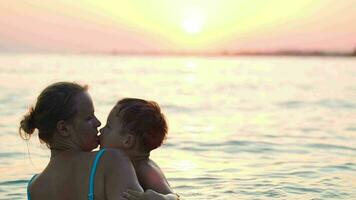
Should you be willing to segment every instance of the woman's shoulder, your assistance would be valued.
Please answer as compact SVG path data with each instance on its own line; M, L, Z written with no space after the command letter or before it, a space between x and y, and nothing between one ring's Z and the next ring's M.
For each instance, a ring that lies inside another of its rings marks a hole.
M97 151L95 151L89 152L95 155L99 154L97 153L103 153L101 154L106 155L106 157L111 157L109 156L113 157L124 158L128 158L128 157L123 151L119 149L109 148L105 148Z
M32 176L29 180L27 184L29 184L27 186L27 190L30 191L32 190L32 186L33 186L36 181L37 183L37 180L40 175L41 174L36 174L32 175Z
M48 187L48 183L52 183L50 182L54 180L49 180L49 178L45 175L47 174L43 172L38 174L33 175L33 176L30 180L27 187L27 191L28 199L45 199L44 196L46 196L46 192L53 193L52 188L50 188Z
M102 165L110 168L113 167L118 167L117 164L119 164L123 162L130 162L130 161L127 155L122 151L118 149L108 148L106 148L99 151L95 151L91 152L96 157L98 157L100 153L101 154L100 163L101 161Z

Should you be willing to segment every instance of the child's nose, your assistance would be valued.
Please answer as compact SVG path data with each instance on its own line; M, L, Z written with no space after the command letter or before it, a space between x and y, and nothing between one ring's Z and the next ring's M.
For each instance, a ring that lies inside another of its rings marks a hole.
M104 127L100 129L99 130L99 131L102 135L103 133Z
M101 126L101 122L95 117L97 125L97 127L100 127Z

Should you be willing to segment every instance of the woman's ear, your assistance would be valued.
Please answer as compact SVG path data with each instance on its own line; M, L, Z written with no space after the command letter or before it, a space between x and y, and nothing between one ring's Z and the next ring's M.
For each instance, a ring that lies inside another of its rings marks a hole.
M64 137L68 137L70 135L69 132L68 127L65 121L63 120L59 121L57 123L57 130L60 135Z
M128 149L132 148L132 146L133 148L136 142L136 139L134 135L131 134L127 134L123 142L124 147Z

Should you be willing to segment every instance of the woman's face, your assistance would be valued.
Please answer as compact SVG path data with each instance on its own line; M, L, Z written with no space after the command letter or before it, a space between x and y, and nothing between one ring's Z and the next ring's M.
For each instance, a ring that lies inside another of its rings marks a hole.
M99 144L98 130L97 129L101 124L94 114L94 109L92 101L88 93L87 92L83 92L78 94L75 98L76 114L72 120L70 124L72 132L71 136L71 140L77 145L84 151L90 151L96 148Z

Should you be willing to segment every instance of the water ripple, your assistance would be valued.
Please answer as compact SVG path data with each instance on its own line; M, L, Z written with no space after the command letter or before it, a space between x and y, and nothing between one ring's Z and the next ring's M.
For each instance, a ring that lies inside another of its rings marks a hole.
M290 109L295 109L305 107L314 106L318 106L326 108L335 109L354 109L356 108L356 104L345 100L335 99L324 99L314 102L296 101L297 100L285 101L277 104L277 106Z
M343 163L345 164L335 165L331 165L325 166L320 169L322 171L328 172L337 171L351 171L355 172L356 170L356 165L353 163Z
M20 185L27 184L29 180L23 180L19 179L21 180L8 181L0 182L0 185Z
M299 108L303 107L307 105L307 103L302 101L284 101L286 102L282 102L278 104L277 105L281 107L288 108Z
M308 144L304 146L313 148L322 149L331 150L329 149L343 150L356 151L356 148L344 146L331 144L315 143L313 144Z
M176 105L170 104L164 104L160 106L164 109L164 110L169 111L176 113L185 113L194 111L190 108Z
M4 157L5 158L9 158L12 157L10 158L26 155L24 153L12 152L0 152L0 158Z
M323 192L323 189L317 188L306 187L298 186L283 186L278 188L281 189L284 191L286 191L292 193L298 194L313 193L319 193Z
M323 107L335 109L341 109L339 108L348 109L352 109L356 108L356 105L353 103L349 102L345 100L333 99L324 99L319 101L315 103Z

